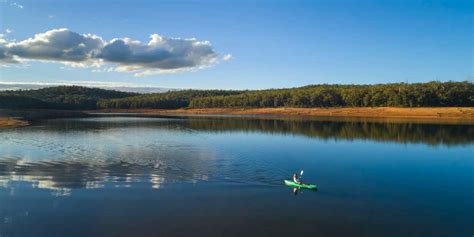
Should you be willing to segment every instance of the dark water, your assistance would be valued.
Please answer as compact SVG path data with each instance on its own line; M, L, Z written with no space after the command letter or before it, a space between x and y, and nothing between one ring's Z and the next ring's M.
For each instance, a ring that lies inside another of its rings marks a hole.
M102 117L98 118L53 120L44 121L29 127L0 130L0 236L286 236L472 236L474 232L474 126L466 125L353 121L325 121L239 118L158 118ZM282 185L282 181L304 168L304 179L319 186L317 191L299 190L296 196L292 189Z

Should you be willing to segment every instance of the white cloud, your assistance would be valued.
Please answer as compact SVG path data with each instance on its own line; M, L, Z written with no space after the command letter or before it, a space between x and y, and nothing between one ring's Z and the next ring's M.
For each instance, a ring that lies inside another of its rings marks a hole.
M6 39L5 38L8 34L12 32L9 28L5 29L5 33L0 33L0 64L1 66L2 51L3 53L2 49L2 45L4 45L8 43L9 41Z
M51 19L55 17L54 15L48 15L48 18Z
M13 42L5 44L5 51L7 55L14 56L27 60L57 61L67 63L73 63L70 65L93 64L93 60L94 54L97 54L104 43L100 37L90 34L83 34L83 35L70 31L67 29L56 29L43 33L37 34L32 38L17 42Z
M13 2L9 5L16 7L20 9L23 9L25 7L22 5L17 3L17 2Z
M116 71L121 72L132 72L138 75L146 75L160 73L172 73L197 69L213 65L217 59L217 55L213 50L211 44L207 41L199 41L195 39L167 38L161 36L157 34L151 34L149 43L144 43L127 38L119 39L113 39L105 45L98 57L105 61L118 64Z
M233 59L233 56L231 54L227 54L222 57L222 58L224 61L228 61Z
M96 35L90 34L80 34L64 28L62 29L55 29L42 33L37 34L33 37L22 41L0 43L0 62L12 63L6 60L16 58L22 60L31 60L62 63L74 67L100 67L106 64L113 65L113 70L117 72L129 72L139 76L164 73L173 73L197 70L214 65L218 60L218 55L213 49L209 41L200 41L194 38L185 39L181 38L168 38L153 33L148 42L142 42L128 38L118 38L107 41ZM233 57L229 54L222 57L225 62Z

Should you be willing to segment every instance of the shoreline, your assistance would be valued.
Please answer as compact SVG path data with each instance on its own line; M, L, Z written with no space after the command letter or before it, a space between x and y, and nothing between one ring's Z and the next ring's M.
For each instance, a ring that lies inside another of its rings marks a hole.
M198 109L175 109L171 110L161 109L104 109L84 111L88 113L134 113L150 115L173 115L190 116L197 115L201 116L206 115L263 115L293 117L332 117L339 118L343 117L352 118L387 118L410 119L449 120L461 120L474 122L474 107L446 107L424 108L407 108L385 107L362 107L358 108L220 108Z

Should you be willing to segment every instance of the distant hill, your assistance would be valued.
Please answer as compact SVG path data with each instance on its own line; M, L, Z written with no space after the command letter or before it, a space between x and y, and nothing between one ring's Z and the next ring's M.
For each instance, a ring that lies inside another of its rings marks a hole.
M167 88L148 86L141 86L143 87L137 86L118 85L116 86L95 84L91 83L91 85L87 85L86 81L81 84L77 84L76 86L82 86L90 88L98 88L108 90L113 90L126 92L139 93L160 93L170 91L175 91L180 89L171 88ZM5 91L31 90L34 90L46 88L60 86L72 86L74 85L58 84L51 83L51 85L47 84L24 83L18 82L20 83L4 82L0 81L0 92Z
M28 90L8 91L0 92L0 108L40 108L63 109L95 109L98 100L103 99L109 99L122 98L139 95L137 93L123 92L119 91L75 86L58 86L56 87L52 87L34 90Z
M188 107L191 99L196 98L214 96L236 95L245 92L243 91L209 90L191 90L171 91L160 93L153 93L143 94L93 88L76 86L58 86L33 90L20 90L0 92L0 108L17 109L31 109L35 108L42 109L86 109L109 108L162 108L171 109Z

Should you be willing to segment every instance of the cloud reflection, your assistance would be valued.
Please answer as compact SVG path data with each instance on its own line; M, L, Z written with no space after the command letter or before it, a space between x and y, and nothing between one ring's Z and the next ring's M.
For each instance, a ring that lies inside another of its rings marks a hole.
M122 161L106 163L102 164L85 160L75 161L30 161L19 159L0 159L0 189L5 189L9 190L11 195L24 188L30 188L46 190L55 196L70 196L77 189L90 189L125 188L130 188L136 185L145 185L153 189L161 189L166 182L188 182L195 183L208 180L208 174L202 174L210 171L202 166L197 166L192 162L202 162L202 159L190 159L179 161L163 159L160 166L128 163Z

